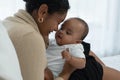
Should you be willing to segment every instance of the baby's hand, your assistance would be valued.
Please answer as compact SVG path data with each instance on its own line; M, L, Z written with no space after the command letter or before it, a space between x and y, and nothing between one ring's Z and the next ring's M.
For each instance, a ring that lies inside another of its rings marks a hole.
M61 54L62 54L62 58L67 60L68 62L72 57L69 52L69 51L68 47L65 51L64 49Z

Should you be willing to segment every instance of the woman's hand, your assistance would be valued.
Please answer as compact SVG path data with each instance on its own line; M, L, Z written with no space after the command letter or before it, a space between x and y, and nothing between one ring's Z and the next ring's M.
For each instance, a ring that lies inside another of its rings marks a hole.
M61 77L65 80L68 80L71 74L75 69L76 68L72 67L67 61L65 62L62 72L58 75Z

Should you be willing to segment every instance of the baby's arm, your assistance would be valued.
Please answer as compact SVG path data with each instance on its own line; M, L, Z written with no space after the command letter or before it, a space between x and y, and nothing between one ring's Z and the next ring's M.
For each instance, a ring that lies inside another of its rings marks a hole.
M63 59L67 59L65 60L74 67L78 69L80 69L84 68L86 63L86 59L85 58L81 58L75 57L71 55L70 54L68 50L69 49L67 49L63 51L62 54Z

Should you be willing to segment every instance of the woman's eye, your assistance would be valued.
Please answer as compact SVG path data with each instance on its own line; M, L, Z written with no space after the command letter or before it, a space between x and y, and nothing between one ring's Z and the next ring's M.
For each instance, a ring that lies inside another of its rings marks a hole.
M60 28L60 30L63 30L63 28Z

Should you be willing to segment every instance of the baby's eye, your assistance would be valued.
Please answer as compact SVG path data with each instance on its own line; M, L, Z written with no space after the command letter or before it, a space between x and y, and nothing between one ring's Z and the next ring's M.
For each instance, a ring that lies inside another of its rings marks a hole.
M70 31L66 31L66 34L70 35L72 33Z

